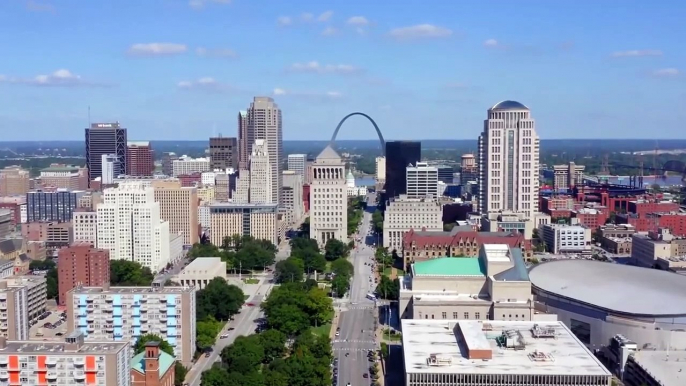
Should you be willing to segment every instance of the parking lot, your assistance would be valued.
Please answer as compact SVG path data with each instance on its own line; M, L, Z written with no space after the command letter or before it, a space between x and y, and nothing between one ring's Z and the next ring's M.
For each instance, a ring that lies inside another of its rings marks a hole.
M35 324L30 329L29 335L30 339L45 340L62 340L67 331L67 322L61 320L61 311L55 310L51 310L49 315L43 319L37 319Z

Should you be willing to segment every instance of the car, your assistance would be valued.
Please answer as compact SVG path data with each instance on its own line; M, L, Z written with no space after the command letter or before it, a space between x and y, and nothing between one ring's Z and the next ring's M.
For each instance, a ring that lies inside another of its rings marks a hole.
M363 375L363 379L364 377L365 379L369 377L368 373L364 373Z
M253 303L245 303L246 306L250 307L254 307L256 305Z
M338 330L335 334L336 337L339 337L340 336L340 332Z
M230 327L229 326L228 331L232 331L236 329L234 327Z
M205 352L205 357L210 357L211 353L212 352L207 351L209 352Z
M221 336L220 334L220 339L225 339L229 337L229 334L222 334Z
M60 337L64 335L64 334L65 333L59 332L54 335L59 336L60 336Z

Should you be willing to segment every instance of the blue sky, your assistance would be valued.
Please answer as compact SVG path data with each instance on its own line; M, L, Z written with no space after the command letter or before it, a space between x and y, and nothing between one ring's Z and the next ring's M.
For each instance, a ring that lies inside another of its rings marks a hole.
M664 0L648 4L643 1L488 0L293 0L1 0L0 5L0 140L81 139L88 120L88 105L94 122L119 120L128 130L131 139L204 139L214 133L236 135L236 112L247 107L254 95L272 95L283 110L284 139L328 139L339 120L349 112L360 111L374 117L387 139L474 139L480 134L487 108L503 99L515 99L531 107L541 138L686 138L686 53L684 49L686 2ZM341 129L340 139L374 139L373 127L356 116Z

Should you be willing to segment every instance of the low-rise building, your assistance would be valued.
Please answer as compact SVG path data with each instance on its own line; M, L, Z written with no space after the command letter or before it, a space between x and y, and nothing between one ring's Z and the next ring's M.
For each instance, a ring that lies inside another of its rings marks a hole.
M538 386L583 384L589 386L609 386L613 376L604 366L572 333L562 322L434 320L402 320L403 360L407 386L469 385L517 385Z
M175 361L174 357L161 350L159 342L147 342L144 351L134 356L131 360L131 386L169 386L174 385L175 377Z
M547 251L556 254L566 254L570 253L581 254L592 254L592 246L591 229L578 225L554 224L546 224L540 228L541 238L545 244Z
M660 228L657 232L639 233L632 235L632 246L631 257L632 263L638 266L651 268L656 267L657 260L662 258L665 259L686 255L686 239L674 237L668 229L664 228Z
M46 248L51 249L59 248L67 246L73 242L73 227L72 222L31 222L22 224L22 236L25 241L41 241L46 243Z
M686 374L683 373L683 363L686 362L686 353L682 351L652 350L636 350L628 356L624 370L623 384L627 386L681 386L686 384Z
M186 366L191 365L196 349L196 289L191 287L86 287L78 286L67 293L67 310L68 332L79 331L84 333L86 341L106 341L127 342L133 345L141 335L155 334L166 340L174 349L175 357Z
M123 342L102 341L85 343L83 335L77 332L67 336L64 342L44 342L23 340L9 340L0 337L0 382L9 385L72 385L131 386L131 372L130 359L132 355L130 344Z
M12 224L12 212L7 209L0 209L0 240L3 240L9 237L11 232L12 232L14 227Z
M219 277L226 281L227 279L227 266L226 262L222 261L220 257L198 257L188 265L178 274L172 278L173 281L183 286L195 287L202 290L212 279Z
M247 204L221 203L216 203L210 204L211 242L215 245L221 245L224 237L230 237L234 235L251 236L257 239L267 240L271 242L275 245L278 245L278 204Z
M554 179L554 189L568 189L583 183L584 172L585 170L585 165L578 165L573 162L569 162L568 164L562 165L553 165Z
M41 188L55 188L71 190L86 190L88 187L88 171L86 168L72 165L53 164L48 167L41 170L39 178L38 178Z
M523 234L517 233L495 232L478 232L471 230L471 226L458 226L449 231L417 231L413 229L404 234L402 254L405 267L409 267L409 264L442 257L477 257L482 244L505 244L513 248L519 248L523 251L525 258L530 258L532 254L531 241L525 239Z
M200 176L201 173L206 172L211 170L210 164L211 164L210 158L194 158L184 155L178 159L172 160L172 174L175 178L181 175L187 175L191 174L196 173ZM200 182L201 178L197 181Z
M481 247L478 258L455 258L447 257L434 259L413 264L410 273L400 279L399 315L405 319L467 319L490 320L532 320L534 312L531 288L526 266L520 249L501 244L486 244Z
M40 315L46 311L47 303L47 283L45 278L36 276L32 277L22 276L13 276L1 280L0 285L7 289L16 288L20 288L25 289L26 293L25 298L25 303L21 306L26 308L26 316L28 321L36 320ZM22 312L18 307L16 310L17 314Z
M595 229L605 224L608 218L608 213L606 209L598 207L596 208L580 208L571 212L571 217L576 224L586 227L590 229Z
M537 228L545 224L550 223L551 219L550 215L543 213L535 213L534 218L528 218L526 214L507 211L497 212L489 213L482 218L481 223L481 230L489 232L505 232L510 233L515 232L522 233L527 240L531 239L533 235L533 229Z
M389 199L384 216L383 233L383 245L390 251L395 251L399 254L402 254L404 234L412 229L420 229L424 231L443 231L442 215L443 215L441 202L436 198L408 198L405 194L398 197Z

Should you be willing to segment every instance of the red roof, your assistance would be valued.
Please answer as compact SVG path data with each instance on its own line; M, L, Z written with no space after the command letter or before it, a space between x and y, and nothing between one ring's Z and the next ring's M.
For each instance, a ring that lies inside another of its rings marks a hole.
M515 232L511 233L501 232L458 231L453 233L443 232L425 232L417 233L412 229L405 233L403 239L403 246L407 249L411 248L413 243L416 248L422 249L430 245L459 245L460 242L475 242L479 245L488 244L506 244L511 247L515 248L522 247L526 249L530 249L530 242L524 238L524 235Z

